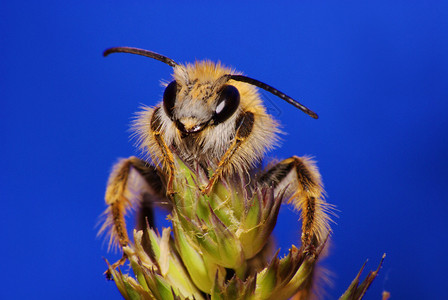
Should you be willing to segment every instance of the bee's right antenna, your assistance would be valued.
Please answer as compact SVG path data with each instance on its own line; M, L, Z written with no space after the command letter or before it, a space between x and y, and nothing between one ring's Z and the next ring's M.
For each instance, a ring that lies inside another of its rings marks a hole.
M298 108L310 116L315 119L319 119L317 114L300 103L287 95L283 93L271 86L255 79L242 75L236 75L228 74L223 76L224 77L237 81L245 82L254 85L267 91L275 95L289 103Z
M105 57L112 53L126 53L135 54L152 58L167 64L172 67L178 66L178 64L173 60L167 57L157 53L151 51L138 48L128 47L112 47L114 48L110 48L106 49L103 53L104 58Z

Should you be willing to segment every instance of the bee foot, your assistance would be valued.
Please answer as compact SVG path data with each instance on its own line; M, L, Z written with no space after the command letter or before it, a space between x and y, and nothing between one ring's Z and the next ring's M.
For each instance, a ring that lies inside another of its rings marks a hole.
M107 280L113 280L113 275L112 277L111 269L116 269L116 268L121 266L125 263L127 258L126 254L123 254L122 258L110 266L109 267L104 273L105 276Z
M202 187L201 189L201 193L204 195L207 195L207 197L210 193L212 189L212 185L208 184L206 187Z

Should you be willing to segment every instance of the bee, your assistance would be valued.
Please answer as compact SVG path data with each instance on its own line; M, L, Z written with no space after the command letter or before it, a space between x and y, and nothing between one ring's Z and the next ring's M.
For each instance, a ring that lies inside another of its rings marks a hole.
M140 197L141 219L147 218L150 226L154 226L151 209L152 203L162 203L169 204L174 191L173 182L176 171L175 156L179 157L188 165L196 164L205 169L211 169L208 184L202 187L203 194L210 194L216 182L223 178L230 178L236 175L249 177L249 182L265 185L274 189L275 196L280 193L301 212L302 226L301 242L303 248L311 254L321 246L329 234L329 216L320 174L315 164L310 158L294 156L273 164L265 170L259 172L259 166L266 152L276 145L280 131L278 122L268 114L259 94L258 88L265 90L293 105L313 118L318 119L317 114L295 100L271 86L221 65L207 60L184 64L180 64L169 58L151 51L128 47L116 47L105 50L104 56L114 53L127 53L145 56L162 62L173 68L173 79L166 85L161 102L152 107L145 107L138 115L133 126L141 148L147 156L143 159L132 156L117 163L114 167L108 181L105 198L108 207L105 213L107 217L102 230L110 229L110 244L117 244L121 247L128 245L129 239L126 228L125 217L126 212L135 205L128 193L129 186L134 179L131 175L134 169L146 186L145 191L136 191L146 197ZM124 256L112 266L116 267L126 262Z

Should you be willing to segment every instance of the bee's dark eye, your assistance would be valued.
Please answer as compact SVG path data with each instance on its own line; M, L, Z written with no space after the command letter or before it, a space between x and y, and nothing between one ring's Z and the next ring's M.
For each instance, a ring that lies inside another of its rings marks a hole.
M177 84L175 80L168 84L168 85L165 90L163 96L163 106L166 113L169 117L171 119L173 119L173 115L174 107L176 99L177 91Z
M229 85L225 85L220 92L215 112L213 119L214 120L214 124L218 124L228 119L237 109L239 105L240 101L240 95L238 89L233 86Z

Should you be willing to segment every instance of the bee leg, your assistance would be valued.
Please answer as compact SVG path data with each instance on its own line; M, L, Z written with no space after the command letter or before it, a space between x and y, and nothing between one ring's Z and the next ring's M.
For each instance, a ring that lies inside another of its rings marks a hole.
M151 130L154 137L162 153L163 161L163 167L167 170L168 174L168 179L166 191L167 195L170 196L174 193L173 187L174 173L175 168L173 155L169 148L166 144L162 137L162 131L160 117L158 116L158 112L160 108L156 108L152 115L150 123Z
M109 178L105 196L105 201L109 206L104 213L107 217L99 233L110 231L110 237L109 248L114 245L118 244L122 248L130 244L125 222L125 214L131 208L137 205L140 199L149 199L149 201L156 201L165 197L165 193L163 183L158 173L156 168L135 157L132 157L119 161L115 166ZM132 169L136 170L138 175L143 178L145 184L143 189L136 191L138 194L134 197L130 197L131 194L127 186L137 180L130 180L131 172ZM139 218L145 218L149 216L148 223L150 226L154 226L153 216L146 204L146 212L144 217L142 216ZM111 266L113 268L120 266L126 261L126 257L124 253L122 258ZM110 277L110 273L106 270L106 276Z
M244 142L249 135L252 131L254 122L254 117L253 113L249 112L244 112L239 118L236 123L237 125L236 135L232 144L220 160L217 167L209 181L208 185L201 191L208 196L213 188L213 187L217 180L221 177L223 172L229 165L231 161L232 157Z
M274 187L275 194L284 193L285 199L289 199L287 203L292 203L297 209L301 211L302 227L302 232L301 239L304 250L314 255L319 248L323 245L330 232L329 222L330 218L328 214L330 207L324 200L324 192L319 172L313 161L308 158L294 156L280 162L272 167L258 179L262 183Z

